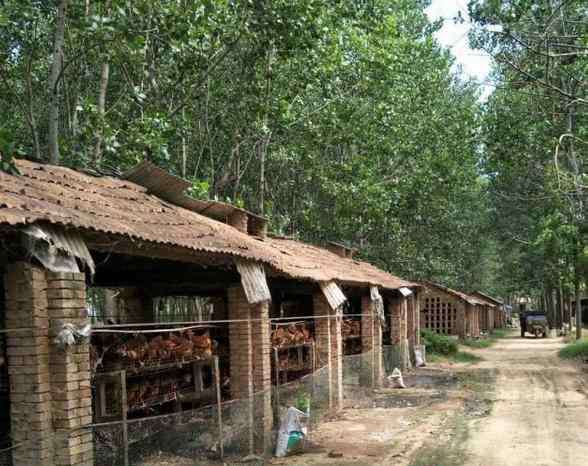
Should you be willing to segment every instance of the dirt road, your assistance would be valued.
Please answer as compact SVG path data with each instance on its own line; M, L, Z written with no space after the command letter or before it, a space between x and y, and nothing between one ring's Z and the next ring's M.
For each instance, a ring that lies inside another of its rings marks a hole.
M500 341L492 348L479 351L485 360L476 367L496 370L495 401L491 415L479 420L471 428L465 456L467 465L478 466L515 466L588 465L588 374L578 365L557 358L557 351L563 344L561 340L510 337Z

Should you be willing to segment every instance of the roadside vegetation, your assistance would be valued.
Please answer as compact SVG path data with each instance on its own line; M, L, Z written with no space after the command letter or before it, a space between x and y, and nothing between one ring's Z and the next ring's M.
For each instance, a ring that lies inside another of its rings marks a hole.
M487 348L495 344L498 339L504 338L507 334L507 330L501 329L494 329L491 334L484 338L476 339L469 338L464 340L460 342L460 344L471 348L480 349Z
M440 362L445 361L465 363L475 363L481 361L481 357L465 351L460 351L458 342L456 339L443 335L437 334L429 330L422 330L421 335L423 339L423 343L426 347L427 360L431 362Z
M559 357L566 359L577 359L588 360L588 338L574 342L567 345L559 351Z

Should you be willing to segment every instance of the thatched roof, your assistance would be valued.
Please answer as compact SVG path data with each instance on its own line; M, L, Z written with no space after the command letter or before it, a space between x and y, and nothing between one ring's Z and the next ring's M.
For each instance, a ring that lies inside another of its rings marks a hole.
M15 163L21 175L12 175L0 172L0 224L19 228L31 224L44 222L79 231L84 236L115 238L168 249L178 249L187 261L190 252L199 252L226 258L243 258L263 263L276 273L293 278L320 282L334 280L347 284L364 285L375 285L388 289L417 286L366 263L339 256L322 248L291 240L268 238L261 240L241 232L227 224L164 200L150 193L147 188L131 182L110 177L95 177L66 168L19 160Z

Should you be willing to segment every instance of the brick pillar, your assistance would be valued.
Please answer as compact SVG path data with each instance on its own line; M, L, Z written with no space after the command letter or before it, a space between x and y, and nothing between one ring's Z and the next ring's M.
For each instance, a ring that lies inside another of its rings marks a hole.
M23 262L7 265L4 281L6 302L7 353L10 382L11 434L14 445L24 444L12 452L14 466L28 466L32 465L45 466L53 465L53 430L51 412L51 393L49 375L49 322L47 311L46 279L44 270ZM28 329L12 333L10 329Z
M370 296L363 296L361 302L361 309L362 317L361 326L362 348L362 362L360 378L360 384L367 386L381 386L383 373L382 350L382 329L381 324L376 314L375 305Z
M410 295L406 300L407 306L407 336L409 348L411 352L414 350L415 340L415 316L414 295Z
M406 299L403 297L399 297L391 300L389 304L389 311L391 319L391 337L392 353L391 357L392 365L404 371L408 366L407 342L406 305Z
M230 353L230 368L231 394L234 399L249 400L248 415L248 422L251 427L250 450L265 451L269 446L273 419L271 404L271 383L269 325L269 303L250 305L241 286L228 288L228 313L229 319L238 321L229 323Z
M255 424L257 435L257 442L258 448L264 452L269 452L272 446L272 434L273 420L271 382L271 347L270 336L269 303L265 302L259 304L251 305L253 355L253 364L254 414Z
M466 310L466 304L460 301L456 303L457 313L457 333L460 339L465 339L468 332L468 316Z
M341 320L330 307L321 291L318 291L313 294L313 311L315 316L322 316L315 320L315 333L316 349L319 368L326 367L329 384L329 407L332 409L342 409L343 403L343 386L342 379L343 369L342 364L343 360L342 349ZM328 319L323 316L329 316Z
M91 428L86 427L92 423L92 397L90 377L89 344L83 343L63 349L52 343L50 349L50 371L53 425L55 430L55 465L88 466L93 465L93 436ZM61 329L63 323L71 323L77 327L87 323L85 274L79 273L59 273L47 272L47 298L51 337L54 338Z
M415 290L414 295L415 321L415 345L421 345L421 337L420 333L421 329L421 304L419 294L420 292Z
M52 341L63 323L81 324L86 322L85 279L83 274L51 273L27 263L17 263L8 266L5 277L7 329L24 328L28 330L8 334L7 349L11 388L11 410L12 434L15 444L23 443L23 447L13 450L14 466L46 465L93 466L93 436L88 427L92 422L89 351L88 343L61 350Z

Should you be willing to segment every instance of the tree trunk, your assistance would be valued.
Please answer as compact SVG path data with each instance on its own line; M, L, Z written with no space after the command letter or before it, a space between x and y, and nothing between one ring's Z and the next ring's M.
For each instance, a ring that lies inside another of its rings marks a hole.
M107 91L109 79L109 72L110 68L108 60L101 65L100 82L97 102L98 124L95 135L96 139L94 150L93 161L96 165L99 163L102 157L102 147L104 138L105 110ZM105 7L106 14L110 15L110 0L107 0Z
M573 327L573 316L572 299L572 295L568 293L567 298L567 310L568 314L567 315L567 319L568 321L570 334L571 334Z
M98 125L96 129L96 140L94 150L93 159L94 163L99 163L102 157L102 147L104 136L104 125L105 107L108 83L109 79L109 63L107 62L102 64L97 106L98 118Z
M565 321L564 299L561 280L560 278L557 291L558 314L558 328L563 331L563 325Z
M575 284L575 298L576 330L576 339L578 340L582 338L582 315L581 298L581 294L580 281L578 277L576 277Z
M60 160L59 141L59 82L63 68L63 64L64 52L63 53L66 11L69 0L61 0L58 6L56 20L53 48L53 60L49 77L48 90L50 96L48 129L50 162L54 164L58 164Z
M41 160L40 144L33 102L32 73L32 55L29 59L27 66L26 84L27 104L28 104L27 108L28 114L27 119L30 128L33 145L33 149L34 157L37 161Z

